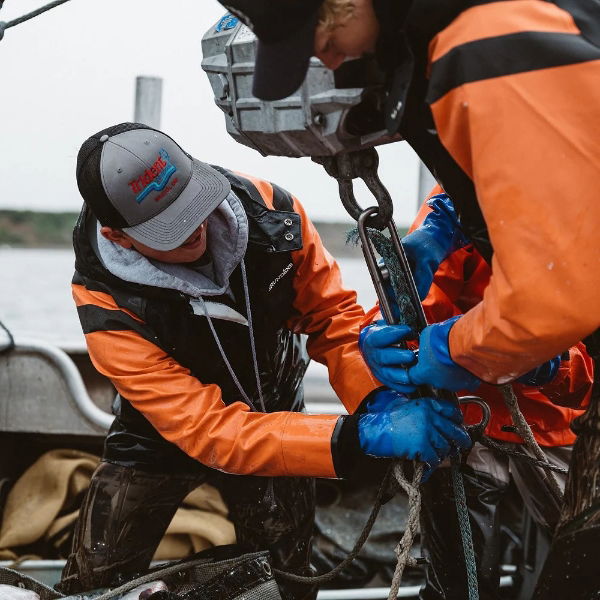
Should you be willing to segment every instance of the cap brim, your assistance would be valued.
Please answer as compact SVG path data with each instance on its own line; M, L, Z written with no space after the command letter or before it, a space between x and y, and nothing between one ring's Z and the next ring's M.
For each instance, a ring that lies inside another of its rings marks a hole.
M144 245L156 250L165 251L173 250L182 244L208 217L221 202L225 200L231 191L231 187L227 178L205 163L192 159L192 173L189 181L177 199L164 210L154 217L137 225L122 229L130 236Z
M285 39L277 42L269 43L258 40L253 86L253 95L260 99L269 101L281 99L291 95L300 87L306 75L310 59L314 51L315 30L318 22L318 14L316 11L302 27Z

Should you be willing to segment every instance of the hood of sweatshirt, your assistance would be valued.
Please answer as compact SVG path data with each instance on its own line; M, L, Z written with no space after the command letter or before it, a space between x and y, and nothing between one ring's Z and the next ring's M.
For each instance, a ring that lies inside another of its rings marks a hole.
M88 221L88 238L97 256L107 270L120 279L128 282L179 291L193 298L222 295L229 290L229 278L242 259L246 251L248 242L248 218L240 201L232 190L228 196L207 219L207 250L210 254L211 262L207 267L190 267L183 263L172 264L145 257L133 248L125 248L105 238L100 232L100 225L94 218Z

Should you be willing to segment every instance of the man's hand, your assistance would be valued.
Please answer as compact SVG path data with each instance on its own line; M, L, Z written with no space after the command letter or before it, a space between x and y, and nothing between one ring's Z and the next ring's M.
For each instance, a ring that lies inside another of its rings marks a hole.
M423 300L427 295L440 264L453 252L469 243L461 228L452 202L446 194L440 194L430 198L427 203L432 209L419 227L401 240L410 265L420 299Z
M471 440L462 425L462 415L458 407L432 398L409 399L392 391L386 390L378 392L368 407L368 412L358 416L358 431L360 446L365 454L377 457L400 458L425 462L428 466L425 479L445 458L458 449L468 449L471 445Z
M460 315L439 323L428 326L420 333L418 353L397 347L397 343L414 338L411 329L404 325L386 325L382 321L366 327L361 331L359 338L359 346L365 360L378 380L389 388L405 394L414 392L419 385L427 384L437 388L455 391L462 390L475 390L482 382L471 373L455 363L451 358L448 345L449 331Z

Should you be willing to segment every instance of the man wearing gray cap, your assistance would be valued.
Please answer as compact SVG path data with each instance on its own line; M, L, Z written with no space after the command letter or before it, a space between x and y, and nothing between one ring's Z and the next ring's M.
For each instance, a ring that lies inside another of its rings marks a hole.
M94 475L80 514L73 547L59 587L69 594L114 584L146 568L179 503L191 490L207 480L218 486L226 500L239 544L250 550L269 549L275 567L298 573L308 573L314 510L314 477L345 477L376 457L420 458L433 468L455 448L470 445L456 407L414 400L381 388L362 360L356 340L364 312L356 303L355 293L342 288L338 265L326 251L299 201L275 185L203 163L186 154L169 136L141 124L125 123L100 131L82 144L77 161L77 182L85 203L74 232L76 260L73 294L94 367L111 379L118 392L113 409L116 418L106 438L103 460ZM301 382L309 359L300 333L308 335L308 356L327 365L331 385L351 415L307 415L304 411ZM281 589L285 598L309 598L315 590L298 584L284 584Z

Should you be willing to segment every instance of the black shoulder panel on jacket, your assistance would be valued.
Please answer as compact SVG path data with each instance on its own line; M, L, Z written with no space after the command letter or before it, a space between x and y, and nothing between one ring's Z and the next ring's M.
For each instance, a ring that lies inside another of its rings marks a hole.
M600 49L595 46L579 35L551 32L527 31L478 40L457 46L432 64L430 83L426 99L431 105L453 89L467 83L509 75L548 68L575 64L600 59Z
M150 342L159 345L156 336L147 325L136 320L126 313L118 310L113 310L104 308L90 304L82 305L77 308L78 314L84 334L88 334L100 331L134 331Z
M262 197L254 184L245 177L235 174L229 170L219 166L211 165L214 169L218 171L226 177L238 195L245 195L254 202L264 207L266 206ZM243 201L243 197L239 199Z
M597 26L600 21L600 0L553 0L558 7L570 13L585 38L595 45L600 46L600 27Z
M286 190L282 188L277 185L272 183L273 193L273 205L276 210L286 211L293 212L293 199L290 193Z
M132 290L126 289L119 289L108 285L104 283L88 277L83 276L76 270L71 283L77 285L83 285L87 290L105 293L111 296L119 307L127 310L133 313L143 320L145 319L145 309L147 302L145 298L139 295L132 293Z

